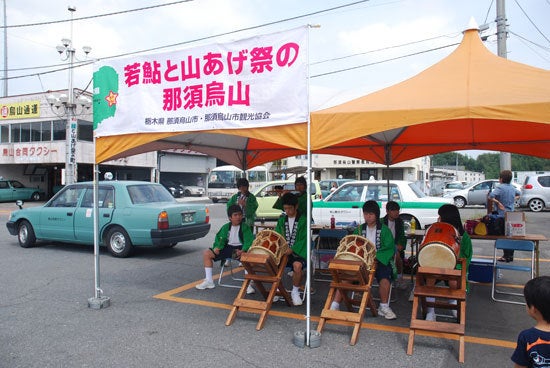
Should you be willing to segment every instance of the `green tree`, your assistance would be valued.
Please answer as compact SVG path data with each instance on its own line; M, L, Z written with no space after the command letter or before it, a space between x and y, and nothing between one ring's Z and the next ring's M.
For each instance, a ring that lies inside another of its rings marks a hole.
M465 170L485 173L485 177L489 179L494 178L498 178L500 170L500 153L485 153L481 154L475 159L457 152L444 152L446 153L436 154L431 157L432 166L456 166L458 161L458 166L464 166ZM511 154L512 171L550 171L550 160L536 157L516 154Z

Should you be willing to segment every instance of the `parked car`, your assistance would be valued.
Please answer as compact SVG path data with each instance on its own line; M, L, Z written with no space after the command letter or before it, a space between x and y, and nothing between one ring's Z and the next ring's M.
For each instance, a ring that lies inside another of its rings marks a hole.
M0 180L0 202L6 202L20 200L28 200L37 201L45 197L45 192L39 188L26 187L20 182L16 180Z
M136 181L106 181L100 183L98 193L99 221L99 236L102 242L114 257L127 257L135 246L164 247L174 247L178 242L192 240L206 236L210 229L209 212L205 205L193 204L182 204L176 201L161 184ZM12 212L6 225L11 235L17 236L20 246L26 248L34 246L37 240L54 241L93 245L94 236L93 213L93 194L92 181L67 185L43 206L20 209Z
M520 199L520 206L527 207L534 212L540 212L546 208L550 208L550 175L546 174L544 175L532 175L525 178Z
M446 198L452 198L455 205L459 208L463 208L467 205L486 205L488 193L500 182L496 179L489 179L470 184L462 189L449 192L443 195Z
M258 219L271 220L275 220L279 218L282 213L282 211L278 209L274 209L273 206L278 198L278 194L275 187L278 186L282 187L283 191L290 191L294 192L295 189L294 180L287 180L285 181L274 181L268 182L259 187L256 191L253 192L258 202L258 207L256 211L256 216ZM322 197L320 185L318 181L313 181L310 190L312 200L318 200Z
M195 196L199 197L203 196L205 192L205 188L200 186L192 185L186 185L182 184L181 186L183 191L183 196Z
M459 208L463 208L467 205L482 205L486 206L487 202L487 197L489 193L500 184L498 179L489 179L470 184L463 189L457 190L444 194L444 197L453 199L455 205ZM517 189L521 191L521 186L515 183L512 183ZM520 203L518 198L515 203L515 207L519 207Z
M333 183L336 183L337 187L346 182L353 181L353 179L326 179L324 180L320 180L319 182L321 189L322 194L322 198L326 198L331 192L331 190Z
M179 198L183 196L184 195L184 191L182 186L177 183L170 181L162 181L161 183L170 193L174 198Z
M417 229L424 228L438 220L438 210L441 205L448 203L453 203L452 199L448 198L426 196L416 184L410 181L390 180L388 196L388 184L386 180L368 180L366 181L355 181L342 184L339 188L324 199L313 203L313 217L316 224L325 225L330 225L331 216L334 216L337 222L352 223L364 223L362 212L363 203L368 200L374 200L378 202L381 208L381 216L385 216L385 204L390 199L399 203L401 208L400 215L408 227L411 219L415 217Z
M443 188L443 195L444 195L450 192L464 188L466 184L465 182L456 181L454 182L450 182L445 184Z

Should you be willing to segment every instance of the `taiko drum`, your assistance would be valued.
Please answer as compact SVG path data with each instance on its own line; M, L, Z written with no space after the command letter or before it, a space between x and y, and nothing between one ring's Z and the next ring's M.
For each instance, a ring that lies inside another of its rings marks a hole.
M347 235L341 239L334 258L342 260L347 260L362 261L368 270L371 270L375 257L376 249L373 243L366 238L358 235Z
M458 232L453 226L447 223L438 222L431 225L426 232L425 236L420 246L418 256L418 262L420 266L427 267L437 267L450 269L454 269L456 265L459 253L460 247L458 240Z
M259 254L267 254L272 257L276 264L278 265L282 257L287 250L288 246L286 239L282 236L276 232L272 230L263 230L258 233L249 250L248 249L248 253Z

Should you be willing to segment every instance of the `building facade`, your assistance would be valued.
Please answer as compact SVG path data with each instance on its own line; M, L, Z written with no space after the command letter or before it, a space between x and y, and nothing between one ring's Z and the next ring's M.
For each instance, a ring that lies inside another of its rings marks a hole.
M74 150L70 151L76 164L75 178L79 181L92 180L95 154L93 139L93 113L91 108L76 102L73 117L68 119L66 108L62 103L51 105L51 95L66 96L67 90L40 93L0 98L0 176L21 181L24 185L43 189L48 199L64 184L65 170L68 149L72 146ZM111 172L115 180L137 180L154 181L158 176L159 169L174 177L178 176L194 183L204 181L210 169L215 167L215 159L201 154L174 150L164 153L150 152L109 161L99 165L100 178L107 172ZM68 120L75 125L74 134L68 137L74 141L67 140L67 128ZM75 96L85 96L91 100L90 93L75 89Z

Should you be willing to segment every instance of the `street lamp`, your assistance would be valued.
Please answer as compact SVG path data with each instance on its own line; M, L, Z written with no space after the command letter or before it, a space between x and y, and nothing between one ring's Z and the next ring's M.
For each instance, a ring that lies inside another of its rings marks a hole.
M63 38L60 45L56 47L57 52L62 56L62 61L69 61L69 66L68 89L67 94L51 95L47 96L47 100L55 114L62 117L66 113L66 149L65 172L65 185L76 183L77 179L76 145L77 135L77 122L78 108L80 108L80 113L85 113L90 109L92 100L87 97L81 95L75 100L73 85L73 70L75 55L75 49L72 43L72 28L73 14L77 8L73 6L69 6L68 9L71 15L71 39ZM91 47L85 46L82 49L86 56L91 52Z

